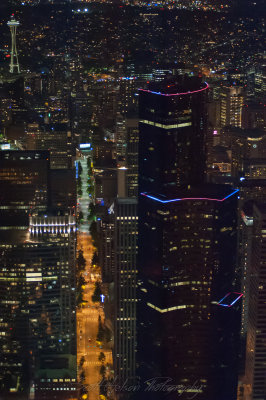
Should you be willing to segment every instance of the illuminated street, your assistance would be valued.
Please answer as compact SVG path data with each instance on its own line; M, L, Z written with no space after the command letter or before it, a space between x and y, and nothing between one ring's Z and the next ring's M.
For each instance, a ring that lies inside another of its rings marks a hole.
M99 389L98 384L101 380L101 376L99 372L102 364L98 359L100 352L104 352L106 358L105 363L109 363L112 364L112 353L110 349L100 348L96 343L96 338L98 331L98 319L100 315L103 322L104 320L104 313L102 307L100 307L99 303L93 303L91 299L93 294L95 285L94 282L101 279L100 273L93 271L91 263L94 247L93 248L91 237L88 231L89 225L87 222L87 211L89 199L85 187L87 175L87 164L86 160L82 160L82 169L83 167L82 180L83 194L85 194L85 198L80 198L79 202L86 221L82 226L78 234L77 247L78 250L83 250L83 255L86 261L86 269L83 275L86 281L86 285L83 296L85 305L77 311L77 332L78 354L78 365L82 356L84 356L85 360L83 367L85 374L85 384L89 392L88 395L89 400L99 400Z
M81 226L80 224L79 231L82 232L88 232L89 230L89 223L87 218L88 216L88 206L90 202L90 198L88 193L87 192L87 180L88 176L87 159L85 158L81 158L77 161L79 161L82 167L82 172L81 176L82 184L82 196L78 196L78 210L83 212L84 217L84 221L83 219Z

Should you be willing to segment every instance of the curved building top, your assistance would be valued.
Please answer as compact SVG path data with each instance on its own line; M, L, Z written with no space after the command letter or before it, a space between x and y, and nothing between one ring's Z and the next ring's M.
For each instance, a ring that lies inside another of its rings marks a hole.
M167 96L177 96L190 95L202 92L209 88L208 82L202 82L200 78L192 77L191 78L187 77L183 77L174 81L172 80L170 81L154 82L149 85L149 89L139 89L139 91L158 95Z

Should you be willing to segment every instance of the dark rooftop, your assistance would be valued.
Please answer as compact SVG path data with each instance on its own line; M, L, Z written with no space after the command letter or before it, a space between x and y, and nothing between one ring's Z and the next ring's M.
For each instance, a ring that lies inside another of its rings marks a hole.
M194 186L189 189L185 189L179 188L176 190L175 195L167 196L169 195L154 193L140 193L144 196L161 203L168 203L180 201L191 200L199 200L222 201L231 196L239 191L238 189L234 189L229 185L206 184L204 185Z
M166 95L167 96L192 94L204 90L208 88L208 84L206 82L202 82L201 78L195 77L190 77L186 76L179 76L159 82L152 82L149 86L149 90L139 89L142 92L146 92L156 94Z

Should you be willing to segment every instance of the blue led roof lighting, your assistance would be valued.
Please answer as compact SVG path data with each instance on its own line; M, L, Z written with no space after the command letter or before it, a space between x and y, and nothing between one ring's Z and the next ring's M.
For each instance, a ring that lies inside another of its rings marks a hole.
M177 199L162 200L157 197L150 195L146 193L145 192L141 193L141 195L164 204L167 203L175 202L189 200L202 200L213 201L222 202L228 198L232 196L236 193L239 192L239 189L237 189L222 199L200 197L176 198Z
M227 293L220 301L219 301L217 305L218 305L226 307L230 307L234 305L243 295L242 293L232 292ZM224 302L223 301L231 295L236 295L236 297L232 302L228 304Z

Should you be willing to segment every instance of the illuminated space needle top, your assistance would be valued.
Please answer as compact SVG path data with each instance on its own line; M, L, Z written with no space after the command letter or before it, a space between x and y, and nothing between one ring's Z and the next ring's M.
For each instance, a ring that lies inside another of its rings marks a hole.
M14 73L15 72L15 68L17 68L17 72L20 73L20 69L19 66L17 49L16 44L16 32L17 28L20 24L19 22L15 20L14 15L12 13L11 20L7 22L7 24L10 28L11 34L11 42L12 40L11 47L11 54L10 69L10 73Z

